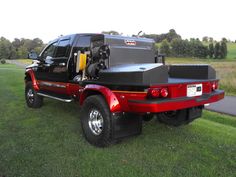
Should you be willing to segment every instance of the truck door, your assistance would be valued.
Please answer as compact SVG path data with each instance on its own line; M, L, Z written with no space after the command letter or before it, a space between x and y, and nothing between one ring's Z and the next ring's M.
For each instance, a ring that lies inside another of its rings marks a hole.
M70 44L70 38L64 38L66 37L62 38L58 41L52 42L43 52L40 56L40 61L38 64L38 68L36 72L35 73L38 80L48 81L63 82L67 82L68 80L68 74L67 63L69 56L71 47Z
M56 44L56 48L54 57L50 59L49 79L52 81L63 82L68 82L68 72L67 63L69 58L71 47L70 38L61 38L59 42Z
M37 69L36 71L35 69L35 75L37 80L49 80L50 66L52 62L53 61L51 61L54 56L55 51L58 41L53 41L46 47L40 55L39 58L41 59L36 63L38 64Z

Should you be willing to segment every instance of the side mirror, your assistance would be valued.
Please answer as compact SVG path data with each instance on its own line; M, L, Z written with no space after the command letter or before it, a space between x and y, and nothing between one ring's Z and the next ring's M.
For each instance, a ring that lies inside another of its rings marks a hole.
M33 52L29 52L31 53L28 53L28 59L37 60L38 58L38 57L37 53Z

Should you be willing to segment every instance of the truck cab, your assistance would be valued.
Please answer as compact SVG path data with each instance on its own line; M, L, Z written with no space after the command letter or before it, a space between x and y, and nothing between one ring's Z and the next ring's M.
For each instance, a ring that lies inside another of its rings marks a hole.
M45 97L54 99L65 102L77 101L81 106L81 112L80 117L83 134L90 144L101 147L107 146L125 137L133 135L140 134L142 129L142 122L150 120L156 116L160 122L170 125L177 126L189 123L195 119L200 117L205 104L217 101L224 97L224 91L218 89L218 80L214 69L208 65L166 65L163 63L158 63L158 57L156 54L153 40L145 38L98 34L74 34L72 35L62 36L57 39L50 41L37 58L33 60L33 64L26 68L25 77L25 96L27 105L32 108L38 108L42 106Z

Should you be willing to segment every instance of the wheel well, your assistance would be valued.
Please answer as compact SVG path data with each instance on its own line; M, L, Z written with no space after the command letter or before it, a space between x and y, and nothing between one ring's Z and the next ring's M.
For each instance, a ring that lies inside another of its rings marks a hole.
M91 86L87 86L83 92L81 94L79 100L80 98L80 105L82 105L85 99L90 96L93 95L102 95L102 96L107 103L109 107L111 112L117 112L121 111L121 106L119 102L119 101L116 96L110 89L103 86L95 85L89 85Z
M32 81L31 76L27 73L25 73L25 82L30 81Z
M80 100L80 104L82 105L85 99L89 97L89 96L96 95L100 95L105 99L102 93L98 91L94 90L87 90L83 95L81 99Z
M87 90L85 94L85 99L90 96L95 95L100 95L104 97L101 92L93 90Z

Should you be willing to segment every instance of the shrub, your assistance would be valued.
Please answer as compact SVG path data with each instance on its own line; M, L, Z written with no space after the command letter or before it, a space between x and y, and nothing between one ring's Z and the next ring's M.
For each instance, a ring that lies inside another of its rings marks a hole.
M6 60L5 59L1 59L1 62L0 60L1 64L5 64L6 62Z

